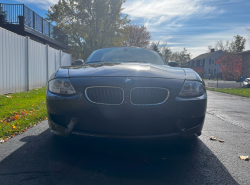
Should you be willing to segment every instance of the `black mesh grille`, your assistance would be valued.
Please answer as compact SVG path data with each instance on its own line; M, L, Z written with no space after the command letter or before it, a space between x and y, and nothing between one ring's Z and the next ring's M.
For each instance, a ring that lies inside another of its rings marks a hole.
M115 87L90 87L92 88L87 88L86 93L86 97L93 103L100 104L117 105L124 103L123 102L123 95L124 97L123 91L121 88Z
M168 97L169 93L168 95L169 91L167 89L159 88L134 88L131 92L131 100L132 104L139 105L155 105L160 104L165 102Z

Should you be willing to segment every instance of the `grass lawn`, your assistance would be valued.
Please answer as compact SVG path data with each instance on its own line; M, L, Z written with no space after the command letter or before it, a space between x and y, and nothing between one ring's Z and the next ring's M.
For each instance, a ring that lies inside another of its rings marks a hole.
M231 94L240 96L249 97L250 97L250 88L245 88L229 89L223 89L209 88L205 88L208 90L220 92Z
M23 132L37 123L47 118L46 109L46 87L39 89L35 89L27 92L15 93L7 95L0 95L0 139L6 139L10 136L14 136Z

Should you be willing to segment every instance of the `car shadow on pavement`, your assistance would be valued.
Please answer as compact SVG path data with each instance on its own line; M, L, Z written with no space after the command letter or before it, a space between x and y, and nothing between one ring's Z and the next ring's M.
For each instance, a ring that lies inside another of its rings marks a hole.
M0 162L0 184L61 184L102 184L167 184L238 184L224 166L213 153L202 141L198 139L193 142L171 141L133 141L98 139L81 138L77 137L59 139L51 134L48 129L39 135L35 136L27 136L19 139L26 144L24 144Z

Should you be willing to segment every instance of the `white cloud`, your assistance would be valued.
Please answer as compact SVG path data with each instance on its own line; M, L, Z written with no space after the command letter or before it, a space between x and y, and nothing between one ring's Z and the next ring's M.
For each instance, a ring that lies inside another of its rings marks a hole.
M238 34L244 37L245 38L247 38L247 33L245 27L235 27L233 28L232 28L227 31L220 32L210 33L195 35L188 35L190 36L184 35L179 35L178 38L177 42L179 42L178 44L174 44L170 42L167 44L171 47L172 51L179 51L183 50L184 46L192 55L192 59L193 58L201 54L209 52L207 46L210 45L214 46L217 41L221 40L225 41L227 40L232 41L234 36ZM250 42L248 42L247 41L245 50L250 50Z
M198 19L203 20L217 17L228 12L223 9L219 8L219 5L227 3L237 2L241 0L164 0L128 0L123 6L123 13L129 15L131 20L137 20L147 26L148 30L152 33L152 39L155 41L167 42L173 51L181 51L185 46L191 54L193 58L200 54L207 52L207 45L214 45L217 40L232 40L234 36L238 34L247 38L246 28L238 25L235 25L222 23L223 25L218 24L213 26L204 24L202 24L202 30L199 24L186 25L186 21L192 19ZM33 4L44 10L48 10L50 6L58 2L58 0L16 0L16 1L27 4ZM247 42L246 46L246 50L250 50L250 42ZM210 33L204 33L203 30L210 31ZM192 32L198 33L195 36ZM202 32L197 32L198 29ZM226 32L224 28L227 28Z
M57 0L15 0L18 2L25 4L33 4L42 9L47 10L48 10L51 5L52 7L52 5L57 3L59 1Z
M226 12L224 10L216 8L218 7L206 5L210 1L196 0L161 0L163 1L155 0L128 0L124 5L123 13L128 14L132 20L137 20L135 19L141 18L145 19L146 25L151 26L155 26L167 21L175 19L181 20L185 20L193 16L205 17L208 18L215 17Z
M178 43L179 49L183 48L182 49L188 45L194 44L193 48L196 47L193 41L187 42L182 41L187 39L187 35L183 35L183 40L181 41L174 35L178 30L186 28L185 26L185 22L190 19L194 18L203 19L207 19L216 17L222 14L226 13L226 11L215 6L209 5L207 4L213 4L214 0L161 0L163 1L155 0L128 0L124 5L123 13L129 15L129 18L135 21L140 19L140 20L144 19L143 23L151 33L153 40L158 41L167 42ZM196 56L198 54L197 49L193 49ZM198 47L202 50L199 51L205 51L204 47ZM205 44L206 49L207 44ZM183 44L180 43L183 42ZM176 46L176 44L173 45Z
M161 0L163 1L155 0L128 0L124 5L123 13L129 15L131 19L135 22L143 20L143 24L145 24L152 35L152 39L155 41L167 42L173 51L181 51L185 46L194 58L195 57L208 51L207 46L210 45L214 45L216 41L223 40L232 40L234 36L238 34L246 38L247 38L247 35L245 27L239 23L233 25L233 22L227 23L214 19L216 21L206 21L208 19L215 18L223 14L231 12L223 9L219 5L226 3L238 2L239 0L227 1L229 0ZM250 50L250 44L249 41L246 45L246 50ZM197 25L193 22L190 26L190 20L197 20ZM207 24L202 24L205 22L210 22Z

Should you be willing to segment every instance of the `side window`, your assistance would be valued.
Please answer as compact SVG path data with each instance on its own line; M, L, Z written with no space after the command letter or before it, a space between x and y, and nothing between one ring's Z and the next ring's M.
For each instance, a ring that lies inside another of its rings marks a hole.
M211 65L211 59L209 59L209 65Z
M212 62L213 65L215 63L213 59Z

